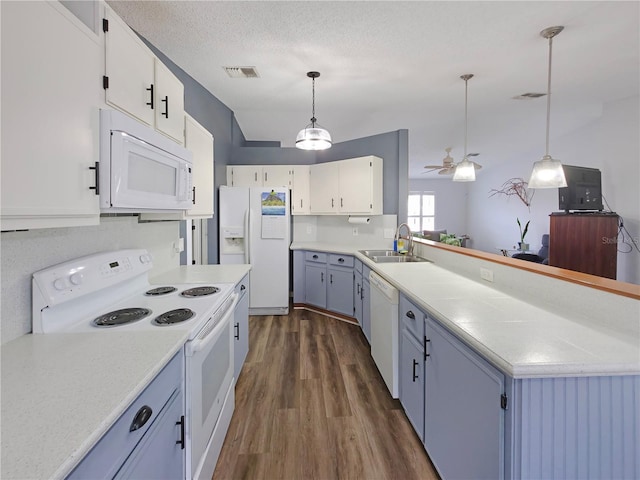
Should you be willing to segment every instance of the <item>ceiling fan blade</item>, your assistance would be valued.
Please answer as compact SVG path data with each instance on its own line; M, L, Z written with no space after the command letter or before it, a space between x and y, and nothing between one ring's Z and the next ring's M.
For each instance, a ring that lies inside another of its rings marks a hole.
M441 169L438 173L440 175L451 175L455 172L455 168L443 168L445 169Z

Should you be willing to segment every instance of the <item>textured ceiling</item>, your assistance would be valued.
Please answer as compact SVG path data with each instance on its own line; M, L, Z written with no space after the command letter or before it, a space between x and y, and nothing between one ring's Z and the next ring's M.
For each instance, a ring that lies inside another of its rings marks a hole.
M316 80L316 117L338 142L400 129L409 129L410 177L424 178L422 165L440 162L449 146L456 161L461 160L464 138L464 84L459 75L474 73L469 83L468 151L481 153L474 159L488 169L508 160L515 153L544 147L546 99L516 100L511 98L526 92L546 92L548 44L538 33L547 26L564 25L565 29L553 42L552 108L551 137L566 134L599 116L603 102L638 95L640 87L640 3L563 1L522 2L446 1L383 2L317 1L286 2L264 1L112 1L107 2L131 26L233 110L247 140L280 140L283 146L293 146L296 134L311 118L311 83L305 72L319 70L322 76ZM224 72L223 66L256 66L260 79L231 79Z

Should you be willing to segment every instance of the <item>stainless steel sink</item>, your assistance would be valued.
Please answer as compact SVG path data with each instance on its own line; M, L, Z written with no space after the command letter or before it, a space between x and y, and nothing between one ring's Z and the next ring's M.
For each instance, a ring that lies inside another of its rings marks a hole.
M418 256L403 254L401 254L392 250L360 250L361 253L376 263L403 263L426 262L430 261Z
M371 259L376 263L407 263L424 262L428 262L430 261L421 257L410 255L398 255L394 256L375 256Z

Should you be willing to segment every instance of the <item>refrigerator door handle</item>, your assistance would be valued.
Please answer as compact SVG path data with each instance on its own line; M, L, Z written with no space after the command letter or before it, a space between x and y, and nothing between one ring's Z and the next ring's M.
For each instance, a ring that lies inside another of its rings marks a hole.
M244 213L244 228L245 232L244 239L244 259L246 264L250 264L250 232L251 210L247 209Z

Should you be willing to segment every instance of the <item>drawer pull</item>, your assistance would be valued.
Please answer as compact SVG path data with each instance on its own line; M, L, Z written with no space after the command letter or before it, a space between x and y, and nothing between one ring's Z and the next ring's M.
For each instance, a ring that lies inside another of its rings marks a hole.
M344 258L340 258L339 257L338 262L343 263L344 263L345 259Z
M180 426L180 439L176 441L176 445L181 445L181 449L185 449L185 419L184 414L177 423L175 424Z
M240 330L239 322L235 324L234 327L235 332L234 337L237 340L239 340Z
M410 310L406 312L406 316L411 319L414 320L415 320L415 314Z
M151 417L153 412L149 406L145 405L139 409L134 418L131 424L129 431L132 432L137 430L144 426Z
M318 255L316 254L314 254L312 258L314 259L318 259Z
M244 284L242 284L240 288L241 291L244 291L246 288Z

